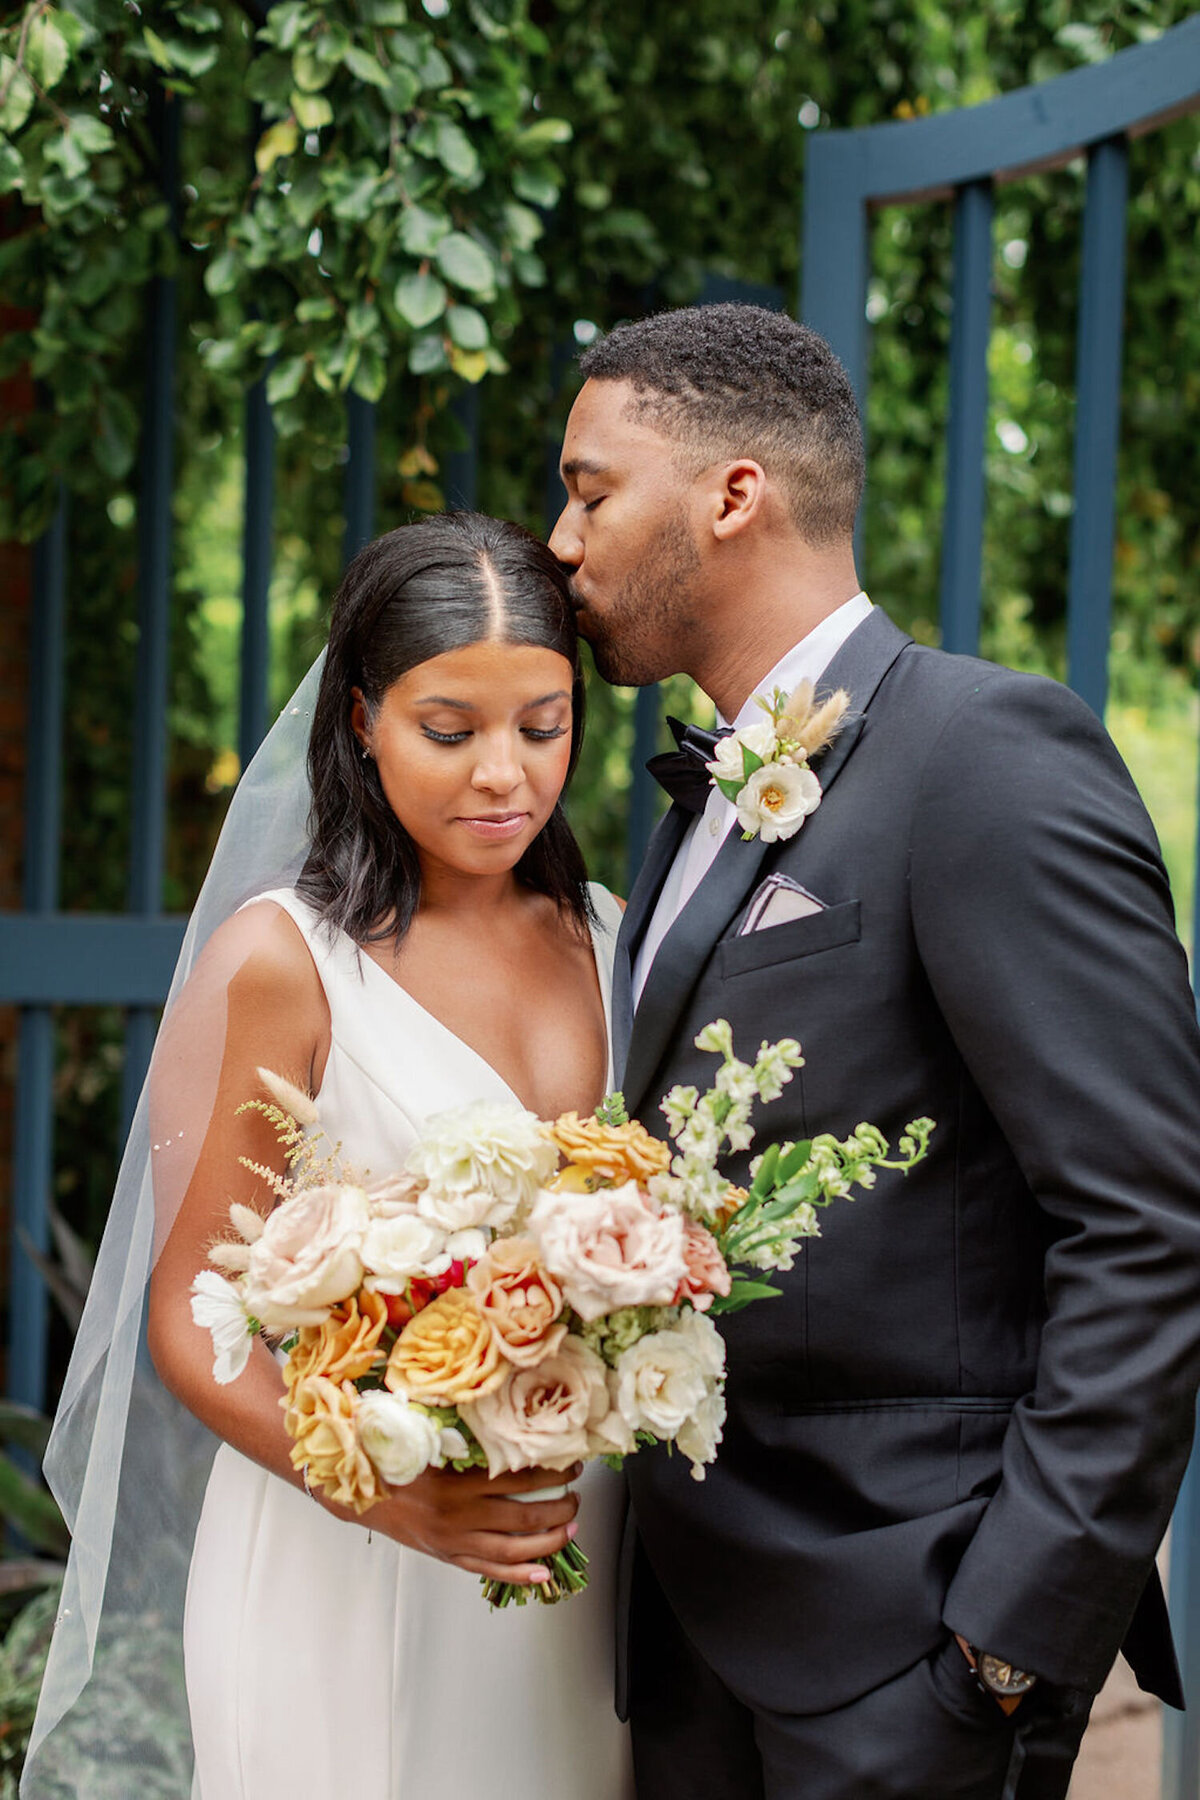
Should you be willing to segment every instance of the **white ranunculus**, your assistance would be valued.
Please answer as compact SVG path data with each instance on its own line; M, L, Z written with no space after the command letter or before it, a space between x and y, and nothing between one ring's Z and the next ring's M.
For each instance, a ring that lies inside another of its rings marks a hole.
M227 1385L241 1374L248 1360L256 1332L255 1321L248 1312L237 1287L214 1271L206 1270L198 1273L192 1284L191 1312L195 1324L211 1333L214 1352L214 1378L220 1385Z
M616 1363L618 1408L632 1431L645 1430L662 1439L674 1439L689 1418L697 1413L719 1380L724 1368L724 1341L707 1316L688 1309L675 1326L646 1335L619 1356Z
M806 764L775 762L758 769L745 784L736 802L738 823L744 832L757 833L768 844L791 837L801 826L805 817L816 809L821 800L822 792L818 778Z
M371 1220L362 1244L362 1261L368 1273L365 1285L370 1289L387 1294L402 1294L407 1281L419 1275L427 1274L445 1249L445 1234L426 1220L413 1213L403 1213L392 1217L378 1217Z
M246 1308L264 1325L273 1331L322 1322L330 1306L354 1293L363 1279L362 1245L371 1219L365 1190L357 1186L332 1184L303 1190L270 1213L260 1237L253 1245L243 1291Z
M714 1385L700 1405L688 1418L677 1434L676 1444L681 1453L692 1463L691 1473L694 1479L704 1480L704 1465L715 1460L717 1448L721 1441L726 1414L726 1404L722 1387Z
M557 1168L558 1152L534 1114L510 1103L479 1102L432 1116L427 1134L408 1155L406 1169L428 1182L417 1203L421 1215L448 1232L505 1225L521 1207L529 1203Z
M360 1446L384 1481L396 1486L407 1485L419 1477L440 1455L442 1433L437 1421L423 1408L410 1402L401 1395L381 1390L372 1390L362 1395L357 1408L356 1427Z
M438 1451L435 1461L436 1467L464 1459L470 1454L470 1447L467 1439L461 1430L454 1426L445 1425L440 1428Z
M446 1240L445 1248L452 1261L473 1263L481 1259L487 1250L491 1235L477 1228L471 1228L454 1233Z
M773 755L776 749L776 733L772 721L764 718L716 742L714 760L705 766L715 779L735 781L740 784L745 780L742 745L765 762Z

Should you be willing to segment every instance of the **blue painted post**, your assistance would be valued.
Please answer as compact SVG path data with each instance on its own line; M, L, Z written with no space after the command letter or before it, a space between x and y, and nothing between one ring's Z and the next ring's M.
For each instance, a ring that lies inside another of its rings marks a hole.
M343 562L348 563L356 553L370 541L374 533L375 499L375 406L354 393L347 395L348 456L345 489L345 525L343 547Z
M62 732L67 520L65 498L61 490L54 514L34 558L23 858L23 905L28 913L51 915L57 906L59 885ZM19 1015L13 1169L14 1191L13 1220L39 1251L48 1245L48 1207L53 1181L53 1084L55 1047L53 1014L48 1004L22 1006ZM7 1392L12 1399L40 1409L45 1399L46 1294L43 1279L13 1232Z
M1068 596L1068 681L1102 719L1105 709L1111 604L1117 458L1120 406L1128 154L1124 136L1097 143L1089 153L1084 222L1077 351L1074 492Z
M150 283L147 326L148 350L138 513L138 643L133 744L132 823L129 911L152 919L160 910L165 847L171 569L174 368L176 345L177 299L175 278L159 275ZM156 84L151 97L152 131L160 157L161 187L172 211L168 230L176 230L181 102ZM127 1015L122 1106L123 1131L127 1133L150 1059L156 1023L155 1008L132 1008Z
M243 534L243 612L238 741L241 769L245 769L261 742L267 723L270 650L269 639L269 591L271 574L274 455L274 431L264 380L255 384L246 395L245 426L245 492Z
M952 335L950 349L950 396L946 454L946 486L942 553L940 613L942 647L951 652L976 654L979 648L982 550L985 497L984 461L988 398L988 345L990 332L993 198L991 182L986 180L968 183L957 192L955 210Z
M474 511L477 505L480 415L480 394L478 385L467 385L454 399L451 410L458 427L465 434L465 445L452 451L447 459L445 493L447 507L453 511Z

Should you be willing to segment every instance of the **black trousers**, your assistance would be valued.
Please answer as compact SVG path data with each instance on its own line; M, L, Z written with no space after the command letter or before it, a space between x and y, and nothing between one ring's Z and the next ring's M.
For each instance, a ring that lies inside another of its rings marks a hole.
M1064 1800L1092 1697L1034 1691L1009 1718L978 1686L955 1640L951 1636L929 1657L843 1707L824 1714L783 1714L754 1707L730 1691L686 1638L638 1548L630 1629L630 1704L638 1800Z

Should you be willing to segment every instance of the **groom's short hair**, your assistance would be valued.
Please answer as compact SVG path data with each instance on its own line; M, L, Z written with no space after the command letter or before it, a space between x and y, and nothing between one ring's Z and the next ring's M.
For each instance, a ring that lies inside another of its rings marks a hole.
M631 413L680 447L676 460L694 473L718 460L752 456L784 490L795 529L818 547L851 535L863 488L864 454L858 409L847 372L823 337L782 313L747 304L721 303L673 310L619 325L580 357L580 371L587 379L628 381L636 391Z

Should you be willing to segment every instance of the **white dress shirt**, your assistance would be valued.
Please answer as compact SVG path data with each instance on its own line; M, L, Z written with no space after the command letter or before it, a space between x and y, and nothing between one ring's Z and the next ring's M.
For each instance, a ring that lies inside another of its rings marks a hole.
M660 944L714 861L736 819L736 807L713 785L704 811L689 824L671 865L636 956L633 973L633 994L636 1007ZM843 643L872 610L870 599L861 591L824 618L806 637L786 653L755 689L731 725L734 730L741 730L764 716L754 700L757 693L769 698L776 687L789 694L806 678L816 684ZM718 728L728 723L718 716Z

